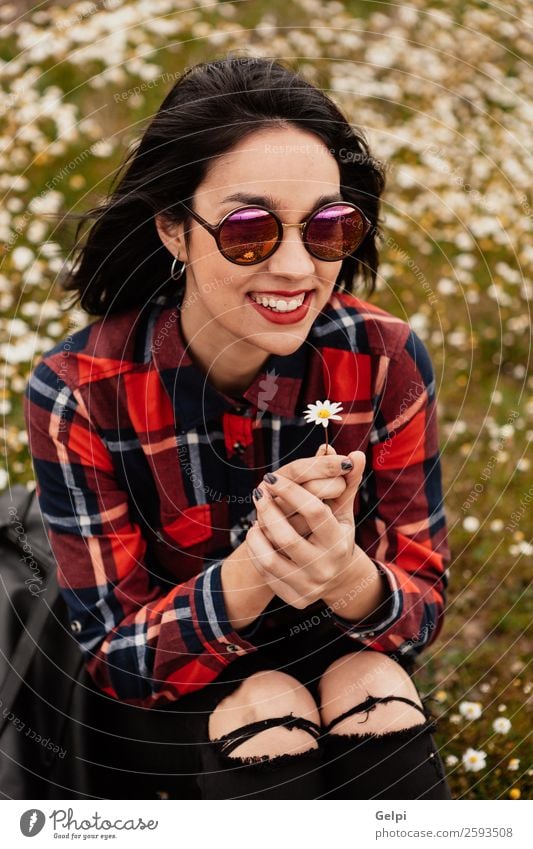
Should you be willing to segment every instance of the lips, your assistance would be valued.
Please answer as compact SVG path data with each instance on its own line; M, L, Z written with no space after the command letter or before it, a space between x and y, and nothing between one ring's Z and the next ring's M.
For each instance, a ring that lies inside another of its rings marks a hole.
M313 290L307 290L303 289L295 291L279 290L265 291L253 290L247 294L251 294L260 295L265 297L274 296L278 296L282 297L289 298L297 297L302 294L311 292Z
M271 323L278 324L293 324L302 321L307 315L313 296L313 290L302 290L306 293L302 305L293 311L287 312L276 312L258 303L247 293L247 299L257 312ZM291 293L293 296L297 293Z

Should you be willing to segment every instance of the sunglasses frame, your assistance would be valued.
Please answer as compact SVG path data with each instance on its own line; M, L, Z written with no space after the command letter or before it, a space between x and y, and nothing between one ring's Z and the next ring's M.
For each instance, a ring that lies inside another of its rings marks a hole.
M248 204L235 208L224 215L216 225L212 225L201 216L188 207L185 203L181 202L181 204L198 224L205 228L215 240L218 249L224 258L233 263L242 267L246 267L260 263L271 257L281 244L284 232L283 228L298 227L301 233L304 246L313 257L325 262L338 262L353 254L349 253L340 258L329 259L319 256L310 248L305 239L307 228L314 216L326 209L336 206L347 206L358 212L362 218L364 230L361 240L353 251L358 249L366 237L372 225L368 218L358 206L348 201L333 201L317 208L305 219L301 222L296 224L285 224L274 211L265 206L254 204ZM273 217L277 224L278 230L277 240L272 249L266 256L252 262L242 263L232 259L225 254L220 243L220 232L226 220L232 215L245 209L259 209L267 212Z

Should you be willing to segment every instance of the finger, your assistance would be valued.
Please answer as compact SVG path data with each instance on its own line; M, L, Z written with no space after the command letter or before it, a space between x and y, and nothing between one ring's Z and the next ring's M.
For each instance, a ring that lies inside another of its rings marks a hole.
M265 480L260 487L268 492L282 495L292 509L296 509L303 516L312 532L320 544L327 549L331 548L332 542L340 535L337 521L333 515L331 509L318 498L298 484L286 478L280 474L276 474L276 483L270 483ZM307 543L309 547L314 548L311 544Z
M264 580L271 588L277 596L290 605L298 606L302 598L301 592L279 577L277 573L285 574L289 580L296 572L294 564L275 551L258 524L252 526L248 531L246 537L247 546L252 557L252 563Z
M363 451L358 450L351 452L349 456L353 463L353 468L345 477L346 485L346 489L338 498L330 500L329 505L336 520L342 522L353 523L354 519L354 501L362 479L366 462L366 457Z
M346 489L345 476L337 476L332 478L309 481L300 485L306 490L322 500L338 498Z
M280 509L291 526L304 538L309 530L304 520L280 497L275 497L275 503ZM262 510L257 509L257 500L254 496L254 502L256 506L256 511L257 521L262 531L270 542L276 551L278 547L274 539L269 532L269 524L266 516ZM305 532L301 533L299 529L300 524Z
M288 521L286 515L274 501L263 481L262 486L254 490L253 495L258 519L263 527L268 528L268 537L274 547L296 563L301 564L308 562L317 555L313 545L304 540L302 536L298 534ZM295 504L291 500L288 505L294 510ZM294 484L301 491L299 485ZM261 497L257 497L258 493ZM312 498L316 497L308 495Z
M275 503L278 505L285 515L287 519L294 529L304 538L310 534L311 532L305 520L298 512L294 511L290 505L280 496L275 498Z
M276 470L286 478L292 480L296 483L301 484L305 483L311 480L329 478L346 475L349 469L342 469L342 463L350 462L350 458L346 455L340 455L328 452L328 455L316 456L309 458L300 458L289 463Z
M328 446L324 443L319 446L315 456L322 456L328 454L336 454L336 452L333 446L328 443ZM327 447L327 452L326 450Z
M322 500L338 498L346 489L345 476L337 476L332 478L326 478L308 481L300 484L303 488ZM285 513L289 516L288 507L279 495L275 495L273 499L283 507L287 506Z

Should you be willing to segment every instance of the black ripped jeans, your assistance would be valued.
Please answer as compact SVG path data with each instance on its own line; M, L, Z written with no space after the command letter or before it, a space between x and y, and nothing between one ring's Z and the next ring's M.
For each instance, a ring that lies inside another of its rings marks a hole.
M274 598L250 640L260 647L258 651L234 661L217 680L202 690L181 699L177 706L182 724L194 753L201 797L208 799L262 798L281 799L451 799L442 761L432 736L436 723L425 704L423 709L413 701L392 695L378 698L369 693L366 699L334 719L326 729L295 715L279 716L242 726L215 741L209 741L208 728L209 716L219 702L235 690L244 679L255 672L268 669L282 671L306 686L319 706L318 683L325 669L336 659L357 650L357 644L341 632L327 616L317 614L310 620L308 611L280 609L280 599ZM345 734L335 733L336 725L347 715L359 712L364 720L379 702L387 702L398 698L420 710L420 724L397 732ZM279 726L302 728L309 733L310 748L316 740L318 746L300 754L288 754L261 760L230 755L243 742L268 727ZM305 630L295 625L306 620L313 623ZM188 712L188 720L182 715L185 708Z
M307 687L319 707L318 683L325 670L337 658L363 649L339 630L328 616L301 611L286 607L276 596L256 625L246 633L259 650L234 660L214 682L161 709L143 710L131 708L133 723L125 736L123 712L108 701L102 714L107 724L105 732L109 745L109 764L95 767L94 784L103 798L127 798L282 799L452 799L443 765L433 737L436 724L423 699L424 708L393 693L377 699L370 683L364 699L323 728L293 714L247 724L212 742L208 735L209 716L221 700L233 692L250 674L267 669L285 672ZM287 754L259 760L231 755L240 743L274 724L308 731L310 749L299 754ZM379 703L398 699L414 706L420 711L420 723L403 730L381 734L364 733L364 722ZM336 726L345 715L360 713L361 734L336 734ZM413 670L402 658L402 665L409 675ZM307 628L298 627L299 622L312 622ZM114 729L112 717L114 709L118 712ZM93 712L90 725L99 724ZM92 761L89 743L86 761Z

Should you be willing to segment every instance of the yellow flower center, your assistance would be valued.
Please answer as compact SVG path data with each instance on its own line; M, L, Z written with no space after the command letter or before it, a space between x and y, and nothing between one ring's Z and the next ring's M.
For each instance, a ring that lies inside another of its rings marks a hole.
M322 419L326 419L330 417L330 411L329 411L325 409L321 409L318 413L318 417Z

